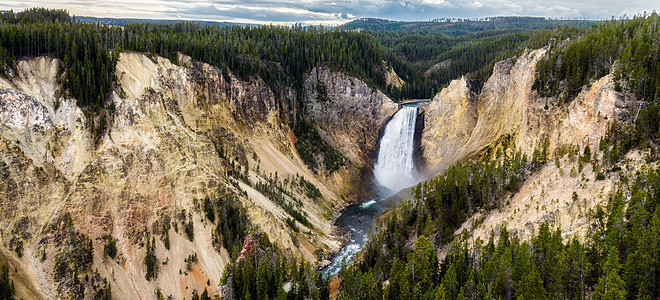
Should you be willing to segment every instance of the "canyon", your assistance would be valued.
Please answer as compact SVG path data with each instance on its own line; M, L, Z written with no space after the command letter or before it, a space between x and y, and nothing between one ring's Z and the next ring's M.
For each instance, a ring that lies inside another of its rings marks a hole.
M377 155L386 126L400 108L384 94L361 80L323 66L306 73L302 108L291 105L278 96L259 78L241 79L228 72L179 54L177 64L162 57L133 52L121 52L115 71L117 82L109 98L114 108L106 117L109 125L99 137L88 129L100 123L98 117L88 115L60 89L59 60L45 56L19 60L15 73L0 78L0 175L4 179L0 191L0 256L8 259L16 271L17 296L24 298L75 298L69 279L58 277L55 270L64 265L72 271L82 258L99 277L111 281L113 293L136 299L151 298L156 290L176 298L189 298L194 290L218 294L223 270L230 262L230 250L214 242L214 224L205 217L202 199L216 195L233 195L246 210L250 222L281 247L310 262L327 261L349 238L335 223L343 208L372 196L378 175L372 168L380 159ZM421 180L434 177L456 161L480 156L485 150L495 149L505 140L529 156L546 139L553 159L555 150L564 145L589 144L595 150L610 121L629 118L635 100L615 90L611 74L585 86L569 106L561 106L557 99L540 97L532 88L536 64L545 54L547 49L536 49L498 63L481 89L475 92L466 76L454 80L431 100L415 109L416 163ZM522 184L522 188L496 210L476 212L460 229L485 240L503 224L520 237L529 238L546 220L561 229L566 238L584 235L587 224L585 211L603 204L616 187L618 178L612 174L599 182L568 174L567 168L576 168L576 162L566 161L562 169L549 163ZM346 163L335 172L307 167L297 150L291 119L295 118L296 109L304 109L322 139L346 158ZM310 223L296 222L298 231L288 224L292 213L256 185L271 180L288 187L284 202L302 211ZM138 245L153 235L155 252L162 264L155 280L146 280L143 262L147 249ZM630 167L617 172L634 173L643 162L642 154L635 153L627 157ZM115 238L119 255L113 259L103 255L107 237ZM299 184L302 178L319 189L320 197L310 197ZM194 239L188 239L182 229L185 224L193 224ZM190 269L184 260L193 253L200 258ZM405 188L393 198L407 198L411 192ZM289 89L283 99L296 99L295 90ZM162 237L166 230L170 245L166 247ZM588 166L586 178L593 178L594 171ZM395 189L417 183L411 179ZM90 251L92 258L77 253Z

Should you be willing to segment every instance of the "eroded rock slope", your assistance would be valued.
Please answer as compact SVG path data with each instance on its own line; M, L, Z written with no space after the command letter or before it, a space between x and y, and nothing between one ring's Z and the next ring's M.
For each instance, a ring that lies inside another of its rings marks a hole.
M3 179L0 191L0 231L2 256L9 258L18 272L18 295L28 298L89 298L104 279L111 283L113 294L135 299L152 297L156 291L179 298L190 298L193 290L217 293L219 281L234 249L224 249L215 226L205 215L202 198L235 197L247 211L250 222L283 247L310 261L317 260L319 254L338 251L341 239L330 219L332 212L346 203L338 195L342 193L341 177L352 172L349 166L333 177L315 174L304 165L294 147L295 139L287 120L293 112L260 80L242 80L208 65L195 62L181 54L176 65L165 58L122 52L115 73L119 81L109 98L111 110L103 116L87 114L59 88L58 59L42 57L20 61L14 75L0 79L0 175ZM355 140L353 132L359 128L337 127L346 113L356 117L378 117L370 127L377 130L396 109L396 105L361 82L342 75L326 73L328 82L350 82L356 90L337 92L329 87L328 103L339 103L352 98L350 106L335 106L318 111L317 116L335 109L335 119L318 118L320 127L337 148L357 164L364 164L377 141L377 134L369 133ZM152 252L158 258L158 270L154 279L146 279L145 257ZM284 200L273 199L259 183L278 183L285 192ZM321 196L311 199L299 182L302 177L319 189ZM297 223L298 231L286 223L292 219L291 207L304 215L309 224ZM59 273L76 271L93 278L83 284ZM116 242L117 258L104 257L104 248L110 239ZM108 127L96 136L89 128L103 123L101 117L108 119ZM294 91L289 91L284 99L295 99ZM185 260L192 255L198 258L194 263Z
M469 83L463 78L455 80L429 103L421 105L420 114L423 118L423 128L420 147L423 159L427 165L427 177L434 176L458 160L476 156L489 147L495 147L505 139L512 149L518 149L531 158L534 151L547 141L550 161L539 171L525 181L517 192L504 199L495 210L476 212L455 234L467 229L474 238L479 237L485 240L493 233L497 234L501 226L506 226L515 234L525 239L533 235L541 223L548 222L554 227L561 229L565 238L584 235L588 224L587 219L589 210L605 203L618 184L615 174L609 174L601 179L595 180L597 173L593 165L579 166L578 161L561 156L556 163L552 163L561 148L574 147L581 152L588 144L594 155L594 162L602 158L602 153L598 152L598 143L605 132L610 121L627 119L630 113L625 104L629 97L615 91L611 74L603 77L584 87L577 97L564 104L554 97L549 98L539 97L532 88L534 80L536 63L545 53L544 49L526 51L520 56L497 63L491 76L477 96L470 92ZM644 163L637 153L628 158L626 165L636 166ZM634 172L636 168L624 168L622 172Z

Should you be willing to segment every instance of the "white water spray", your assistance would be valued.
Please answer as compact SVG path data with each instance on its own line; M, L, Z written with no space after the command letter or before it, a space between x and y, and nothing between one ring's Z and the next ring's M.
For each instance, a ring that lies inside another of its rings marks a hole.
M386 126L383 137L380 142L380 147L377 161L374 167L374 174L379 184L389 190L389 193L395 193L404 188L417 184L418 182L416 171L413 160L415 126L417 114L417 106L403 106L394 116Z

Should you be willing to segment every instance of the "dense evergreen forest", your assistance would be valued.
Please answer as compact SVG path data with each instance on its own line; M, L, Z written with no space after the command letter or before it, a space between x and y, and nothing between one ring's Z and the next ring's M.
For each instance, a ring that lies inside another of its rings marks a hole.
M396 98L403 97L418 85L432 84L435 91L445 86L452 80L464 75L472 80L474 89L478 90L492 73L493 65L498 61L521 54L525 48L532 49L543 48L551 40L564 40L582 33L587 28L599 23L595 21L550 20L543 18L519 17L497 17L487 21L455 20L444 20L429 22L398 22L373 19L365 19L352 22L342 26L342 28L354 30L360 29L376 38L378 42L408 63L407 67L417 74L423 74L425 81L420 81L417 77L401 90L387 91Z
M226 268L222 282L230 288L226 291L232 299L328 299L329 295L328 281L314 271L308 262L298 261L270 242L266 234L262 232L254 232L246 241L246 251L233 263Z
M12 299L15 293L15 287L12 279L10 278L9 273L10 269L9 264L5 261L0 261L0 299Z
M341 28L349 30L385 31L398 32L434 31L449 36L459 36L471 33L495 30L537 30L544 29L549 30L554 28L567 26L572 27L590 27L599 23L601 21L589 20L564 20L539 17L510 16L506 17L494 17L474 19L440 18L429 21L395 21L373 18L363 18L341 25Z
M569 41L556 40L551 43L550 52L537 66L538 75L535 82L535 87L541 95L548 96L562 95L564 100L572 99L581 89L584 85L613 71L618 91L624 86L639 99L644 99L651 102L660 97L660 27L658 14L654 12L648 16L639 17L629 20L613 20L593 27L583 34Z

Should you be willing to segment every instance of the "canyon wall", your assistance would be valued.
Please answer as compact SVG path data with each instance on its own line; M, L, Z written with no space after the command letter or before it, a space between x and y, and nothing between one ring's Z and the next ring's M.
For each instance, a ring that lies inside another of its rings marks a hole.
M545 49L527 50L520 56L502 61L495 65L492 75L476 96L469 88L469 82L464 78L456 80L434 97L432 101L421 106L420 113L424 118L420 149L427 168L426 177L432 177L459 160L479 156L486 148L502 146L498 142L505 138L512 149L519 149L531 159L534 150L547 140L551 162L560 147L577 146L581 150L588 144L597 158L603 155L597 151L600 139L606 132L609 122L622 119L630 113L626 107L627 96L615 91L611 75L605 76L584 87L578 95L568 103L563 103L555 97L540 97L532 88L535 76L535 64L545 53ZM505 225L515 234L524 239L533 235L541 223L546 222L561 229L565 238L584 235L587 229L587 216L589 210L604 204L616 188L618 175L609 174L603 179L595 180L598 171L589 163L577 176L578 162L564 157L558 159L559 166L549 163L523 183L520 189L498 205L498 209L490 211L479 211L463 224L456 234L468 229L474 238L487 239ZM634 173L643 162L640 154L636 153L627 158L623 172Z
M205 217L202 198L233 196L245 207L251 223L281 246L310 261L338 250L342 239L330 216L353 199L343 198L342 177L356 172L349 166L329 177L311 172L295 151L295 138L288 122L293 113L285 101L296 101L295 92L290 89L278 98L260 79L242 80L209 65L195 62L185 55L179 55L179 65L157 56L122 52L116 67L117 84L109 97L109 110L94 114L83 110L61 90L57 69L61 62L55 58L41 57L19 61L15 73L0 80L0 175L3 179L0 191L0 256L9 258L16 270L18 295L27 298L75 298L91 296L93 286L77 284L57 273L78 271L111 282L113 293L130 298L151 298L156 290L176 298L190 297L193 290L217 293L223 269L230 261L230 251L217 242L216 226ZM362 166L368 161L377 142L379 129L396 109L396 104L358 80L340 74L322 71L329 86L328 107L315 102L309 106L324 136L355 164ZM292 217L287 209L257 188L256 183L275 180L288 190L285 200L305 215L310 225L296 224L302 230L294 230L285 222ZM144 260L151 235L159 267L156 279L147 280ZM319 189L321 196L312 200L297 183L304 178ZM109 237L116 241L118 256L114 259L103 255ZM193 224L194 237L191 242L182 229L188 222ZM370 130L357 137L364 117ZM190 267L184 260L195 253L199 260ZM332 118L323 117L333 109Z

